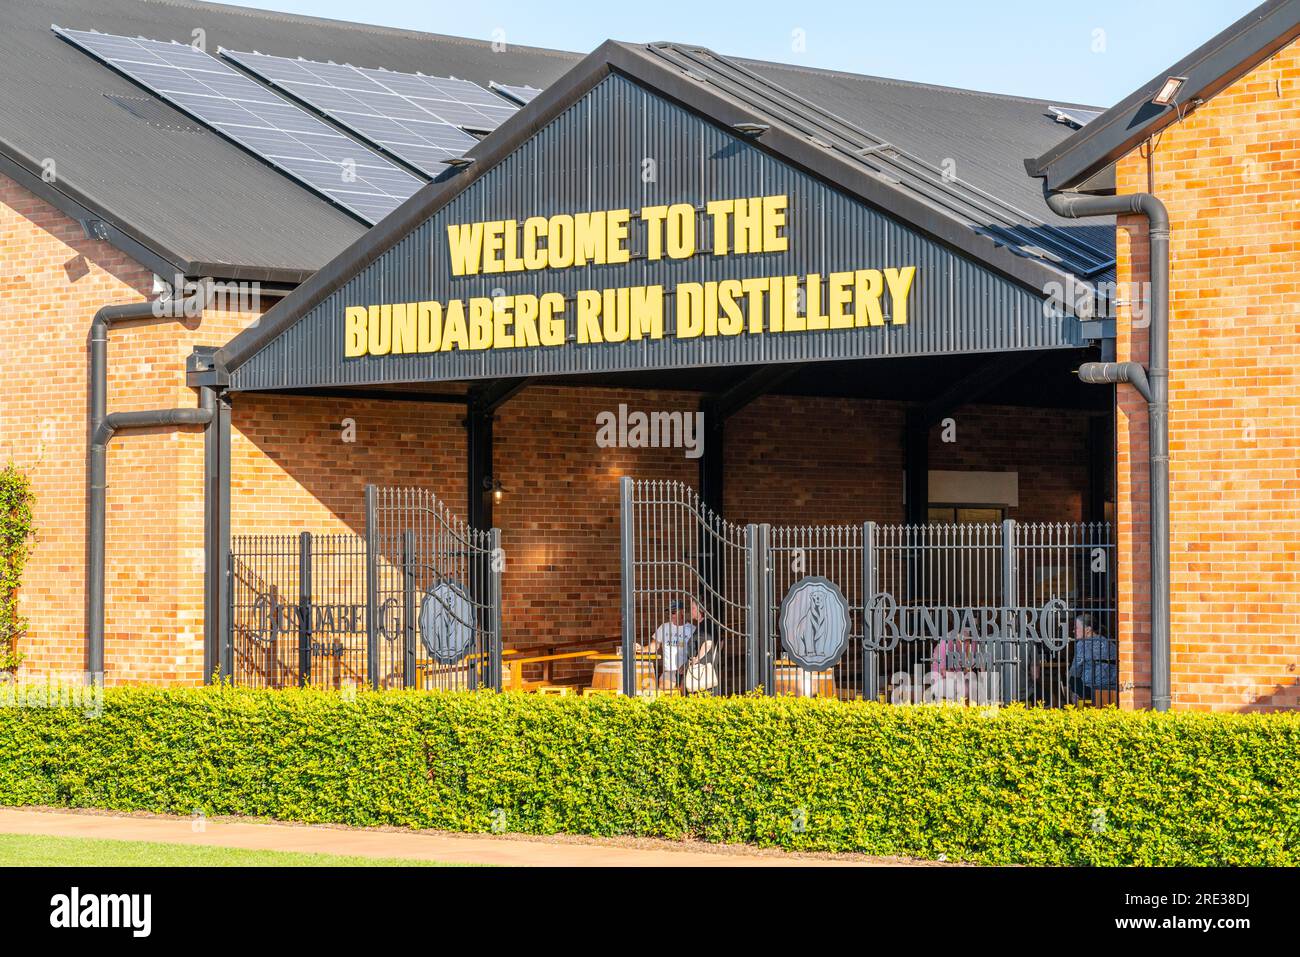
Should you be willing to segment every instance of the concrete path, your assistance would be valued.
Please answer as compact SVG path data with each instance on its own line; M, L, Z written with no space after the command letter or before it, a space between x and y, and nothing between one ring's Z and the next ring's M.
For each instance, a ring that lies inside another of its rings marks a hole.
M429 860L451 863L529 866L908 866L918 862L853 855L837 857L789 854L733 847L715 848L700 844L678 845L665 841L637 840L609 841L574 837L547 839L502 835L469 835L381 828L371 829L253 822L230 818L208 819L200 823L187 818L156 815L121 815L95 812L85 813L38 809L0 808L0 833L78 837L284 851Z

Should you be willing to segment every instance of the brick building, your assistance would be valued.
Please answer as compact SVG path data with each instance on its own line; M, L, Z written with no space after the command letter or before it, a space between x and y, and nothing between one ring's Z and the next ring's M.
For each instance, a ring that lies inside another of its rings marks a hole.
M578 645L613 652L629 637L628 577L639 567L629 537L663 550L668 531L634 529L623 479L682 483L737 540L756 533L798 536L847 600L852 649L831 671L843 695L887 695L891 651L866 652L874 590L903 605L994 613L1057 602L1068 619L1085 612L1118 647L1118 699L1132 708L1151 704L1152 659L1145 401L1128 385L1084 384L1073 372L1086 364L1146 359L1122 289L1146 268L1143 224L1130 217L1074 221L1047 208L1036 176L1085 196L1154 190L1170 209L1171 695L1174 708L1293 708L1297 675L1295 455L1289 451L1295 278L1296 2L1267 4L1168 72L1188 79L1174 106L1150 110L1148 89L1107 111L733 59L687 46L606 44L588 57L185 2L42 0L5 13L3 72L16 95L0 108L0 211L6 255L0 333L0 452L33 476L39 533L22 591L26 677L103 670L107 682L198 683L217 673L268 683L323 678L430 687L449 674L499 681L465 654L444 662L421 613L452 565L472 616L473 648L516 655ZM107 327L107 412L190 409L122 425L106 439L102 631L96 648L94 477L87 456L98 421L87 363L90 320L106 304L146 304ZM385 582L411 568L378 534L366 486L427 489L455 518L417 541L424 578L385 604ZM920 597L942 571L910 546L907 585L886 584L885 557L849 534L892 535L929 522L970 594ZM713 595L718 609L757 601L714 550L679 541L669 556L683 592ZM601 417L645 411L701 422L699 441L646 445L625 429L603 442ZM767 586L773 621L720 622L771 660L787 653L777 609L787 590L779 576ZM318 536L306 616L331 615L328 640L282 612L301 592L301 532ZM285 131L347 144L338 167L308 161L267 138ZM579 656L523 666L522 675L560 686L591 681L593 661ZM266 130L210 108L217 92L281 123ZM468 564L486 528L497 528L504 569ZM1023 686L1030 660L1008 629L996 652ZM1062 689L1078 652L1053 618ZM458 77L434 94L412 94L399 78ZM652 587L635 620L661 614L673 587ZM200 308L171 308L206 278L219 288ZM401 105L406 127L375 125L376 102ZM658 309L620 312L620 296L661 296ZM987 559L992 570L995 597L969 591ZM981 528L1004 536L995 554L972 546ZM748 681L768 673L745 646ZM906 637L927 662L935 646ZM1059 565L1030 565L1051 547ZM363 609L338 626L337 608Z
M1296 407L1296 281L1300 269L1297 132L1300 128L1298 4L1268 2L1181 60L1031 166L1052 188L1069 189L1113 163L1117 193L1152 192L1167 206L1170 223L1169 389L1171 632L1171 689L1174 707L1223 710L1294 708L1300 701L1300 611L1296 607L1300 508L1297 504ZM1120 577L1121 655L1131 662L1136 686L1130 704L1142 707L1150 657L1147 469L1147 423L1142 397L1122 387L1116 413L1118 466L1117 527L1121 562L1130 572ZM1120 287L1140 296L1150 278L1143 216L1120 216L1117 238ZM1147 362L1149 331L1120 305L1115 358ZM1169 78L1186 78L1167 107L1155 109L1150 102Z

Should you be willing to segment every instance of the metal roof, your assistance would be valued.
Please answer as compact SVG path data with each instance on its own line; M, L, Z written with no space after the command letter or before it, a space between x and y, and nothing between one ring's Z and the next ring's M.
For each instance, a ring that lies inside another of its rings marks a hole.
M1044 178L1049 190L1074 189L1100 170L1109 167L1144 141L1183 117L1200 102L1210 98L1300 36L1300 0L1269 0L1168 68L1068 138L1043 151L1027 151L1024 166L1030 177ZM1161 106L1150 101L1168 77L1187 77L1173 104Z
M1047 209L1038 190L1027 185L1008 138L1021 144L1050 142L1061 134L1047 101L1036 101L728 58L699 47L662 43L646 48L673 65L721 88L726 94L849 159L978 232L1084 278L1109 275L1114 265L1113 225L1085 225L1059 217Z
M572 54L513 46L498 54L485 42L181 0L28 0L4 5L0 35L0 169L77 219L105 219L112 240L157 272L298 283L365 233L367 227L237 146L201 126L56 36L50 25L189 43L201 29L206 49L215 52L218 46L456 76L486 85L489 81L538 86L551 84L581 58ZM113 95L157 103L145 119L112 100ZM43 163L54 160L55 182L42 181Z
M202 29L204 45L466 78L480 84L552 86L582 59L576 54L514 46L498 52L487 42L180 0L29 0L6 6L0 40L0 78L8 94L0 102L0 170L76 218L102 220L94 228L154 270L298 284L365 235L366 226L65 43L50 31L50 25L188 42ZM1054 103L746 60L731 60L686 45L642 47L677 71L689 59L719 92L793 130L810 119L832 151L874 146L873 155L856 160L865 171L895 179L927 208L988 235L1016 253L1082 276L1092 276L1113 252L1113 228L1105 224L1066 224L1049 213L1017 165L1021 157L1064 138L1069 131L1053 119L1048 106ZM43 162L52 159L58 172L53 184L42 179ZM942 176L948 159L956 179Z
M988 193L1032 219L1069 228L1074 235L1114 252L1113 228L1101 221L1086 225L1058 217L1044 206L1039 185L1025 179L1022 157L1044 151L1071 134L1072 129L1059 123L1051 107L1099 108L1047 99L1040 100L742 59L744 65L794 93L942 169L948 160L958 179Z

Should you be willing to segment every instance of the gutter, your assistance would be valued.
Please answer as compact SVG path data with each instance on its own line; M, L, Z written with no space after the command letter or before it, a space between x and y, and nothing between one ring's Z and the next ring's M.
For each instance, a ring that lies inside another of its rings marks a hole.
M1267 0L1123 99L1113 107L1036 158L1027 159L1024 166L1031 177L1044 178L1051 189L1082 188L1079 183L1121 159L1142 141L1158 135L1162 129L1185 118L1189 110L1208 100L1300 37L1300 0ZM1183 76L1188 78L1175 103L1163 107L1151 102L1153 96L1168 76Z
M91 324L89 340L89 392L87 470L88 474L86 596L86 660L91 682L103 684L104 667L107 446L117 432L126 429L188 425L208 425L214 421L217 403L215 387L201 388L198 407L107 413L107 352L109 327L125 321L165 318L183 319L198 314L206 303L211 281L204 281L193 299L188 301L164 299L129 304L105 306L96 313Z
M1130 383L1147 402L1149 421L1150 562L1151 616L1151 700L1154 711L1167 711L1171 703L1170 634L1170 553L1168 407L1169 216L1163 202L1151 193L1099 196L1053 191L1044 182L1044 193L1047 206L1066 219L1141 213L1148 223L1151 324L1148 333L1148 362L1145 368L1140 363L1084 363L1077 374L1082 382L1093 384Z
M45 181L37 171L41 166L30 157L7 144L0 143L0 172L81 225L87 237L107 242L159 276L212 277L235 282L255 282L292 289L312 275L312 269L195 261L164 247L109 211L102 202L62 180L56 185ZM263 288L262 295L283 295L285 292Z

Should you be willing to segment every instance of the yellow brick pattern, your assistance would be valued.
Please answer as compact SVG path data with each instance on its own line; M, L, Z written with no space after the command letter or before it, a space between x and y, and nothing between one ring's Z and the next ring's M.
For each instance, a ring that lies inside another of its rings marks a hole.
M1300 44L1293 43L1162 134L1152 154L1156 194L1168 205L1171 221L1170 419L1172 526L1172 686L1175 708L1198 710L1272 710L1300 706L1300 461L1296 449L1300 436L1300 309ZM1150 702L1147 426L1145 403L1129 389L1121 388L1117 424L1119 463L1118 521L1121 562L1121 638L1125 704L1142 706ZM1126 216L1119 234L1120 281L1144 282L1147 275L1144 219ZM1147 190L1147 160L1136 152L1119 163L1117 184L1122 194ZM1121 316L1118 358L1146 361L1146 333Z

